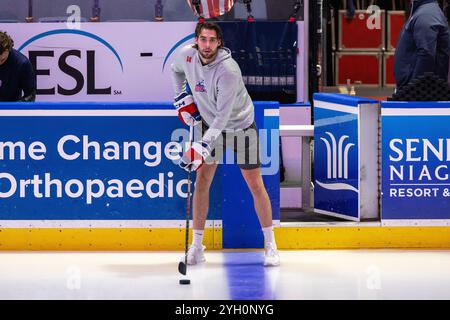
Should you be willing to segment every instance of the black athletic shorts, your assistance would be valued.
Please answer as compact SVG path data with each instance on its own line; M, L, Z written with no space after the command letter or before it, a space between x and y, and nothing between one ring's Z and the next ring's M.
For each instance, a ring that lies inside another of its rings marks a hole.
M254 121L247 129L228 130L224 130L217 140L213 144L213 149L209 158L205 159L205 163L212 163L215 161L221 164L237 164L242 170L248 170L258 168L261 166L260 159L260 149L257 126ZM203 120L202 122L202 136L209 127ZM226 154L225 149L232 149L234 152L234 158L232 153Z

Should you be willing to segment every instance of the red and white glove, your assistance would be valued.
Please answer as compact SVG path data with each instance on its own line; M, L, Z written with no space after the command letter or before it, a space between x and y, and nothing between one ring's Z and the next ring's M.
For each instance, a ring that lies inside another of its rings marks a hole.
M198 142L193 142L191 147L185 152L179 162L180 167L187 171L194 171L200 168L211 153L211 149L208 143L202 141Z
M181 121L185 124L190 126L194 126L201 121L201 117L193 98L193 96L184 91L174 98L175 101L174 104L178 112L178 115Z

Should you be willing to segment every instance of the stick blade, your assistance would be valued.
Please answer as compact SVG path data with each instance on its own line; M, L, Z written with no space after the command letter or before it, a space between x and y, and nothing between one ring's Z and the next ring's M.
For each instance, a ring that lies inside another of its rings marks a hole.
M181 274L186 275L187 269L186 264L183 262L179 262L178 269L178 270Z

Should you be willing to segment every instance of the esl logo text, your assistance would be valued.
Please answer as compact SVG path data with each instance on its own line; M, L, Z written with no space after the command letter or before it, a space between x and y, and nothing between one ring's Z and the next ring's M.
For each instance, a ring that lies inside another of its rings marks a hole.
M25 54L25 48L28 49L28 56L40 84L37 89L37 95L52 95L75 96L83 91L88 95L121 95L121 90L112 90L111 84L104 78L100 80L96 76L108 71L110 78L119 77L123 70L123 65L120 57L116 51L108 42L92 33L74 29L59 29L41 33L25 41L18 50ZM40 40L45 38L45 46L39 46Z

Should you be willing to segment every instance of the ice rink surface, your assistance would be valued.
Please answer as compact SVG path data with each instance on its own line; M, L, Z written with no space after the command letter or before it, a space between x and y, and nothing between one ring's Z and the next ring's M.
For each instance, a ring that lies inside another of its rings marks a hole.
M263 251L206 251L207 262L201 265L188 267L188 277L191 281L191 285L180 285L178 280L186 278L177 272L178 261L184 255L180 252L0 252L0 299L122 299L181 300L276 299L289 300L332 299L450 299L450 250L298 250L294 251L280 251L281 267L264 268L262 264Z

